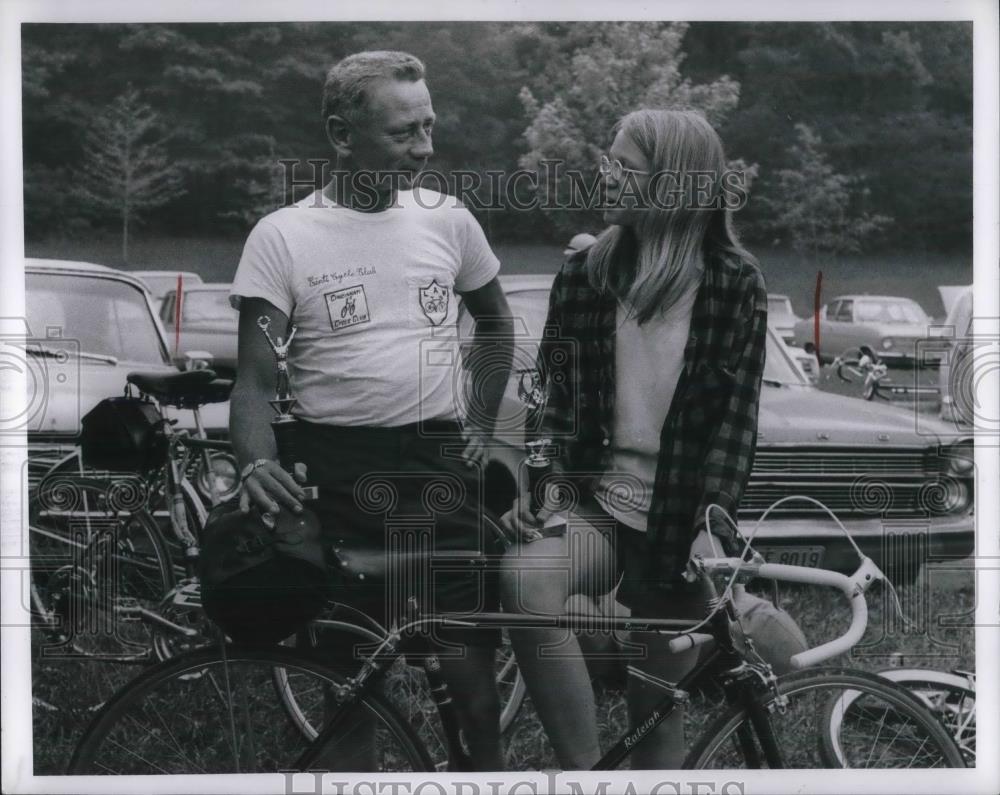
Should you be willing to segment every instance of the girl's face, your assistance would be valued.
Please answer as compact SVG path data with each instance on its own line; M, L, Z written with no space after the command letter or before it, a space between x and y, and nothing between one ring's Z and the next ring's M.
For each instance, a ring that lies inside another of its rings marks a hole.
M610 166L601 167L606 190L606 202L603 214L604 223L630 226L634 226L648 209L646 197L651 175L651 165L630 136L625 131L619 131L607 155Z

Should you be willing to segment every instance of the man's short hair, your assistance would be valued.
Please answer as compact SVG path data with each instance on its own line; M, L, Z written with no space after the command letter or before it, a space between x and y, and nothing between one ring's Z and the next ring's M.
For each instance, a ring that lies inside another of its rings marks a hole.
M322 114L324 122L332 115L339 115L354 124L363 121L367 112L368 90L372 84L385 79L418 81L424 78L425 68L422 62L411 54L399 51L365 51L348 56L336 64L328 71L323 91Z

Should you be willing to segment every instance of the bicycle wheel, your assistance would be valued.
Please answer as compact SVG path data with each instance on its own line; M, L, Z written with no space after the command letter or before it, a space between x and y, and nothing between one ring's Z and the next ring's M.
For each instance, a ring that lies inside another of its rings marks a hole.
M32 586L32 610L39 620L57 639L56 646L46 646L46 655L64 656L68 653L109 660L132 662L147 660L150 654L154 626L137 618L133 608L155 610L166 594L175 586L175 574L162 533L149 513L141 507L144 499L137 481L127 478L105 482L70 478L40 489L29 505L29 528Z
M500 698L501 709L500 720L500 733L506 733L515 722L526 695L526 686L517 664L507 631L502 632L502 644L496 651L496 682Z
M785 768L832 768L964 767L963 756L946 730L908 691L875 675L851 670L830 668L811 670L779 678L776 695L759 690L761 702L771 718L769 722ZM747 741L758 743L745 707L732 707L714 722L698 740L685 762L685 768L707 769L740 768L766 765L748 760ZM829 708L849 692L856 693L854 707L844 715L839 734L841 753L839 757L831 749L827 729Z
M422 669L400 657L386 673L383 683L382 694L415 731L429 754L437 770L448 770L448 744L442 724ZM276 691L290 719L309 741L317 737L322 715L307 706L315 699L312 680L281 668L275 668L273 674ZM512 724L524 699L526 689L505 634L503 644L496 652L496 679L501 702L500 730L504 731ZM318 632L330 633L324 640L325 645L368 643L379 640L374 633L357 628L357 635L343 625L335 629L320 629L314 625L310 630L310 643L315 646ZM300 640L290 640L285 645L291 646Z
M967 763L974 765L976 756L976 692L967 677L948 672L920 669L890 669L878 672L880 676L907 688L942 722L959 747ZM827 705L826 719L823 724L831 752L838 760L843 758L843 732L858 720L856 712L866 707L859 703L860 692L847 690L842 696Z
M312 685L299 691L296 700L308 713L344 720L345 730L326 745L315 767L327 770L377 772L433 771L432 763L412 730L387 702L375 693L341 705L336 698L345 678L310 655L286 648L252 649L218 646L192 652L152 666L117 694L96 715L77 746L67 771L71 774L172 774L288 772L310 744L275 697L273 671L280 667L300 678L308 677Z

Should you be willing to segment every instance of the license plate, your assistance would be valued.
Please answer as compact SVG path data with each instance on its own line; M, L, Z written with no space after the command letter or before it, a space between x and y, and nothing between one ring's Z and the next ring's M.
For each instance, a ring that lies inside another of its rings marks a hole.
M803 546L799 547L771 547L762 549L762 554L767 562L772 563L819 568L822 564L825 549L821 546Z

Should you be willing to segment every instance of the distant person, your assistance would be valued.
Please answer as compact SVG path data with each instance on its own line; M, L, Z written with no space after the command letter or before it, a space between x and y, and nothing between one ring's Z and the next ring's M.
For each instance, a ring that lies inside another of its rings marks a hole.
M481 537L481 472L485 450L509 374L509 360L494 354L513 351L510 311L497 277L499 266L481 228L468 210L438 193L413 186L431 154L435 116L422 62L408 53L382 51L351 54L329 70L323 92L322 115L327 138L336 155L337 175L321 190L260 220L248 237L231 292L240 309L238 376L231 400L230 429L246 499L264 512L301 511L302 488L279 464L270 422L276 381L274 356L256 323L265 314L275 334L285 334L291 317L298 328L289 348L288 370L297 403L296 450L320 496L314 506L329 547L389 554L387 544L398 550L431 543L435 552L488 549L493 539ZM502 770L494 660L499 631L444 629L452 648L439 655L475 769ZM489 345L491 376L476 380L481 411L474 418L460 416L455 390L457 361L428 368L422 358L438 327L457 325L458 299L478 322L473 347ZM422 611L470 612L497 608L497 588L463 572L445 571L399 596L430 593ZM335 600L363 610L384 625L403 605L387 604L385 584L370 586L350 573L331 569ZM429 516L432 523L391 541L385 522L389 507L377 509L378 489L394 494L396 515ZM447 511L428 508L427 492L443 481L458 499ZM442 457L443 446L463 451L459 457ZM512 339L508 348L497 347L498 336Z
M718 134L700 113L686 111L640 110L628 114L614 127L612 148L599 164L608 191L604 220L611 225L588 249L571 254L552 285L546 329L560 338L578 342L571 357L562 346L540 351L547 400L537 437L551 437L557 454L553 467L571 483L576 513L587 523L570 521L561 536L545 525L556 509L551 500L533 515L528 494L520 494L503 520L522 542L506 556L501 590L505 611L562 614L569 596L605 594L617 586L616 599L638 617L700 620L706 613L705 594L682 576L692 554L711 554L706 508L715 502L734 519L754 460L767 328L767 293L758 262L739 242L720 194L727 161ZM563 769L589 769L601 755L591 682L575 634L549 629L510 630L511 643L535 706ZM678 769L684 757L683 709L678 708L637 746L630 759L632 769ZM677 682L695 665L698 649L672 654L664 637L634 632L628 640L647 649L632 665L651 677ZM626 692L632 732L662 698L662 690L630 675ZM711 532L723 554L739 554L739 533L717 514L711 516ZM682 201L669 201L680 181ZM669 180L653 177L667 173L680 176ZM705 201L706 186L716 201Z
M598 239L593 235L588 233L580 233L573 236L563 254L567 259L590 248Z

